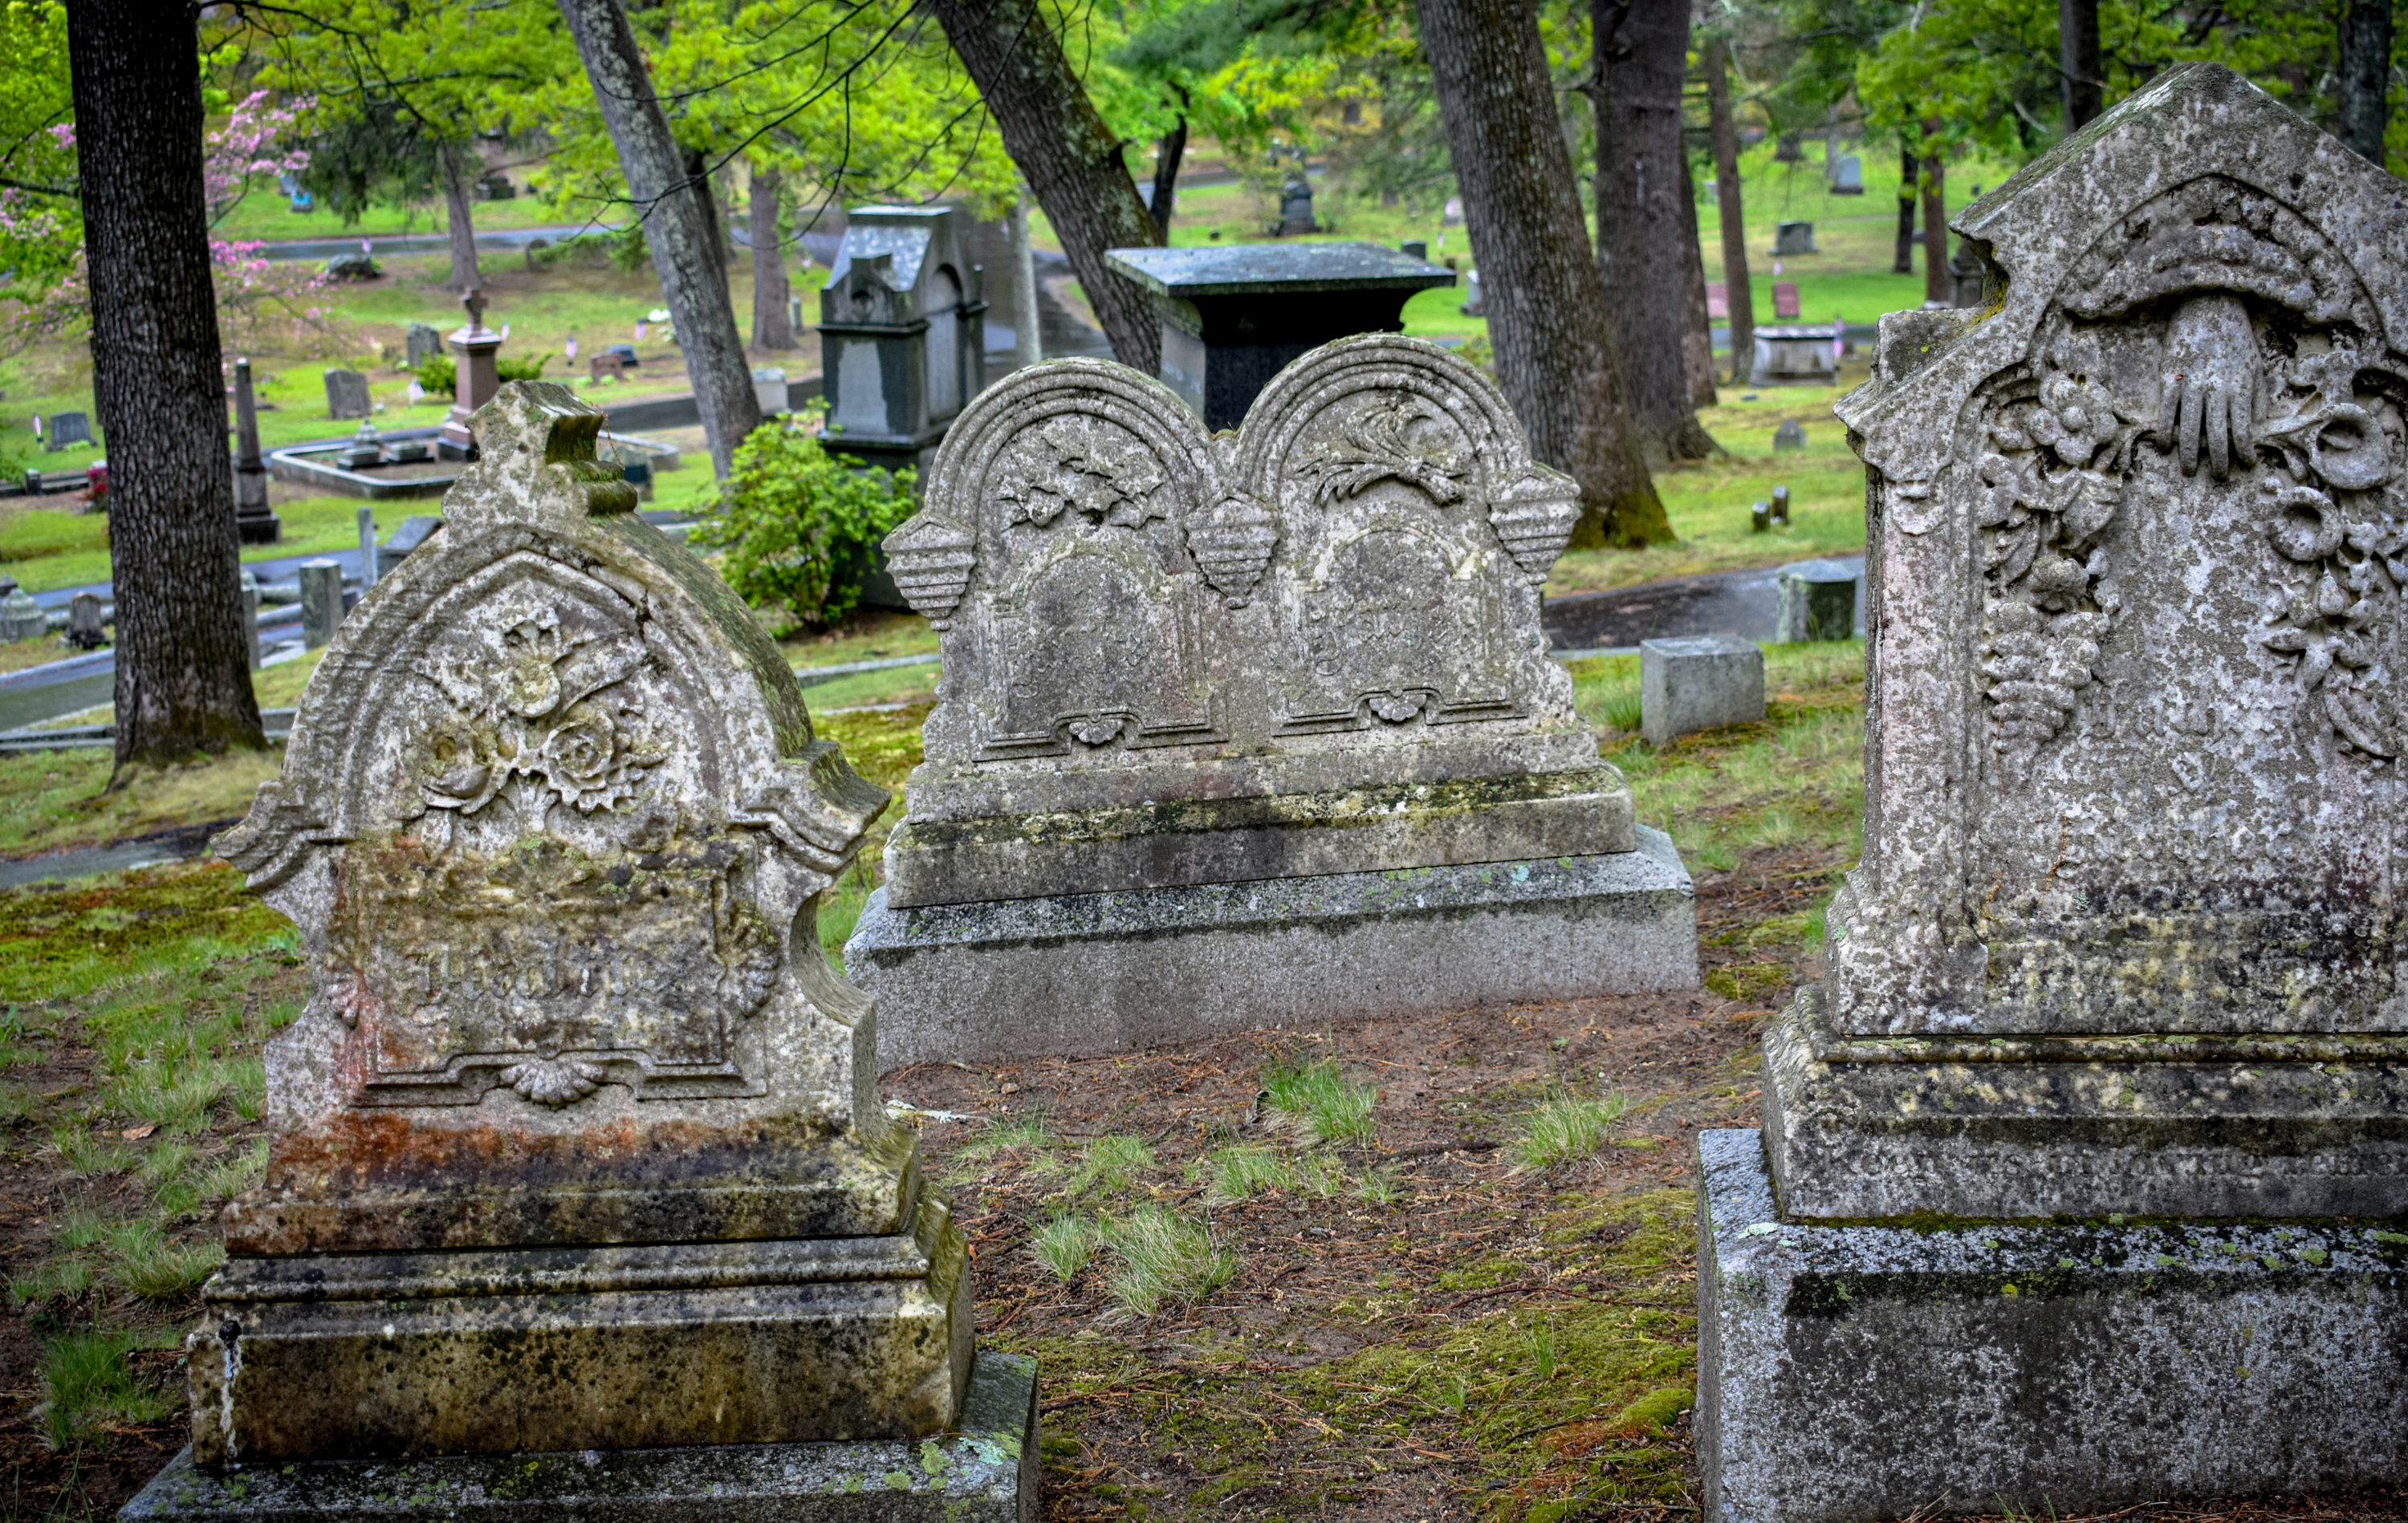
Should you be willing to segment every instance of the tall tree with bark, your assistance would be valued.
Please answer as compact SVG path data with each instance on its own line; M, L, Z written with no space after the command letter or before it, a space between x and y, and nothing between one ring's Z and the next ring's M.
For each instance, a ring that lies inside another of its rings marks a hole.
M1694 206L1687 192L1682 115L1690 29L1687 0L1591 0L1593 68L1584 88L1596 108L1597 169L1594 183L1598 257L1632 419L1650 463L1705 458L1715 447L1695 415L1687 357L1690 269L1695 235Z
M1613 348L1613 320L1587 238L1534 9L1527 0L1416 0L1423 46L1429 62L1464 205L1468 233L1479 261L1498 377L1538 456L1578 480L1585 502L1574 545L1636 548L1674 538L1626 404Z
M482 163L471 141L445 140L437 143L436 150L446 207L450 270L446 288L463 292L481 287L482 278L476 247L472 196L473 186L481 177Z
M782 186L779 173L755 164L750 168L748 224L754 279L752 331L754 348L770 351L790 350L796 347L792 322L791 292L779 222Z
M1933 302L1953 306L1955 301L1955 282L1949 261L1945 207L1944 162L1937 150L1929 150L1920 155L1923 228L1927 304ZM1941 123L1927 119L1924 125L1928 142L1935 140Z
M1167 248L1176 200L1176 185L1189 135L1189 91L1177 81L1168 81L1166 86L1179 101L1180 112L1171 127L1159 137L1149 205L1156 225L1159 243Z
M2061 70L2063 74L2065 132L2070 137L2104 110L2104 84L2099 7L2099 0L2058 0Z
M2339 104L2337 135L2356 152L2377 165L2385 165L2393 28L2391 0L2345 0L2339 38Z
M1159 369L1159 320L1145 292L1104 265L1106 249L1158 244L1160 234L1123 158L1122 146L1092 102L1037 0L926 0L999 128L1006 148L1062 243L1090 306L1119 360L1151 376Z
M1732 384L1743 387L1751 382L1754 343L1752 283L1747 258L1737 131L1728 85L1728 45L1718 36L1709 42L1702 59L1708 92L1710 134L1715 164L1723 267L1729 325Z
M1897 218L1893 274L1907 275L1913 273L1913 252L1915 240L1919 168L1917 160L1910 145L1902 141L1900 150L1900 175L1897 195Z
M114 687L117 765L174 763L196 753L265 745L250 676L203 174L203 107L194 11L136 0L74 0L67 16L92 320L95 402L111 462L111 562L117 636Z
M1690 403L1696 407L1713 406L1718 402L1712 349L1711 321L1698 221L1695 178L1686 151L1681 154L1684 249L1684 349Z
M725 480L735 446L761 424L762 417L732 306L707 175L691 174L659 102L620 0L561 0L561 6L611 137L682 348L716 474Z

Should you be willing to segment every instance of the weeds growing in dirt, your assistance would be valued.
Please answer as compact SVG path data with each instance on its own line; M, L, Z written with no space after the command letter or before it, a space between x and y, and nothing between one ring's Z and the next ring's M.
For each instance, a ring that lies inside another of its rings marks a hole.
M1040 1112L1027 1112L993 1121L979 1133L954 1149L954 1158L964 1163L987 1163L1001 1154L1010 1153L1033 1156L1053 1151L1060 1144L1051 1128L1050 1117Z
M1100 1190L1112 1193L1125 1192L1134 1186L1140 1174L1155 1167L1154 1150L1141 1138L1121 1134L1106 1134L1094 1139L1070 1174L1068 1189L1075 1196Z
M130 1364L131 1353L154 1342L131 1329L68 1331L50 1341L44 1350L39 1377L40 1397L36 1411L44 1438L54 1447L64 1448L89 1438L96 1430L111 1422L138 1423L156 1422L174 1409L171 1395L141 1380Z
M1270 1190L1293 1189L1297 1182L1296 1171L1285 1159L1269 1147L1255 1143L1226 1146L1193 1161L1187 1171L1189 1178L1202 1181L1207 1187L1207 1200L1213 1204L1227 1204Z
M1031 1249L1039 1261L1059 1280L1067 1284L1082 1273L1100 1245L1101 1235L1095 1221L1084 1217L1065 1215L1051 1217L1032 1233Z
M1142 1205L1125 1216L1106 1218L1100 1226L1105 1245L1120 1263L1108 1281L1111 1297L1119 1310L1134 1317L1151 1318L1168 1303L1195 1305L1234 1277L1239 1267L1236 1254L1217 1244L1204 1225L1159 1205Z
M1524 1117L1512 1149L1522 1172L1538 1172L1592 1156L1631 1106L1627 1097L1619 1094L1598 1098L1558 1092L1548 1097Z
M1375 1087L1348 1077L1335 1059L1322 1058L1284 1064L1268 1071L1262 1080L1269 1107L1282 1113L1288 1125L1308 1142L1360 1146L1369 1145L1376 1135Z

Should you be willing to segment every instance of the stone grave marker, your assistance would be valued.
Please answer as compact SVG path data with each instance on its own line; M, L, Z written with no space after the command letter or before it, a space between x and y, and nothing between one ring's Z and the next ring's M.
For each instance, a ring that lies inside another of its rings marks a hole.
M881 999L891 1063L1127 1046L1229 1027L1451 1006L1450 1002L1685 986L1695 980L1691 890L1667 837L1634 824L1627 789L1571 707L1569 674L1545 655L1538 591L1579 516L1573 483L1536 463L1493 381L1437 346L1383 334L1341 340L1311 352L1270 381L1234 435L1214 436L1168 388L1114 363L1066 360L1013 373L968 409L938 458L923 509L885 539L888 569L905 596L942 632L944 674L880 889L848 947L845 966Z
M314 649L330 644L344 619L345 609L342 564L332 559L322 558L303 562L296 573L301 597L305 648Z
M414 515L406 519L376 551L380 577L390 576L404 559L424 547L442 527L443 521L438 515Z
M71 647L85 650L96 649L108 643L106 628L105 605L99 595L89 591L78 592L70 599L64 638Z
M1800 317L1802 310L1798 287L1795 281L1775 281L1772 285L1772 295L1776 320L1794 320Z
M1836 562L1817 560L1782 568L1776 576L1775 644L1849 639L1854 634L1858 579L1856 573ZM1772 520L1784 526L1789 520L1777 495Z
M1776 257L1819 253L1815 243L1813 223L1810 221L1784 221L1777 224L1775 243L1772 251Z
M79 409L55 413L50 418L46 449L54 452L77 446L89 446L93 443L88 415Z
M1863 195L1864 192L1862 160L1858 155L1850 154L1842 156L1836 161L1829 193L1837 195Z
M2103 1511L2132 1504L2408 1482L2408 1236L2384 1229L2408 1212L2408 188L2225 67L2193 63L2161 75L1956 218L2002 278L1993 308L1885 316L1870 382L1838 408L1868 467L1867 801L1863 856L1828 911L1827 968L1766 1033L1765 1132L1703 1135L1698 1451L1711 1518L1861 1518L1941 1509Z
M373 406L366 377L362 373L341 368L330 368L322 373L330 418L339 420L365 420L373 416Z
M25 592L13 577L0 575L0 641L14 642L43 637L49 633L48 616L31 593Z
M1806 448L1806 436L1801 424L1795 419L1785 420L1777 427L1772 439L1772 448L1775 453L1801 451Z
M234 365L236 442L235 463L236 514L238 540L244 544L275 544L281 539L280 519L269 505L269 473L262 456L257 419L258 404L251 364L248 358L237 358Z
M868 1520L911 1512L1002 1523L1035 1516L1034 1364L973 1350L967 1244L875 1088L879 1011L821 952L813 911L888 800L814 732L796 678L737 595L636 513L634 492L594 452L603 416L558 383L509 383L475 419L479 457L443 499L445 529L368 594L313 675L293 722L284 769L218 847L300 931L313 979L305 1012L266 1046L267 1176L222 1214L228 1256L188 1345L194 1445L136 1502L129 1516L317 1516L303 1504L386 1510L406 1495L437 1516L694 1518L748 1498L746 1515Z
M1733 633L1718 633L1701 636L1648 640L1641 642L1642 738L1660 746L1682 734L1764 719L1766 713L1763 651L1758 646Z
M589 382L598 382L606 378L624 382L627 377L629 361L614 350L606 350L589 357Z
M241 589L244 606L244 619L248 668L255 672L262 669L264 658L259 622L262 595L261 587L254 573L247 568L241 573Z
M441 333L434 325L413 321L407 326L405 336L405 367L414 371L430 360L440 356L443 352Z

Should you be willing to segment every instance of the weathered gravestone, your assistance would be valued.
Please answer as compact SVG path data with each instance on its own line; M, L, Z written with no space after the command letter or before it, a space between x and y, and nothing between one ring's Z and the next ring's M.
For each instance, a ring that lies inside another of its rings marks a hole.
M1764 652L1756 644L1732 633L1719 633L1699 636L1653 639L1641 642L1641 736L1653 744L1662 746L1684 733L1763 720L1766 715Z
M362 373L341 368L330 368L322 373L330 418L339 420L363 420L372 417L373 406L366 377Z
M108 621L106 607L98 594L89 591L79 591L70 599L64 638L68 644L79 649L96 649L108 644L107 625Z
M1869 467L1868 798L1863 859L1828 911L1828 978L1805 990L1767 1036L1766 1131L1706 1134L1698 1441L1710 1518L1842 1520L1956 1507L2093 1510L2142 1501L2408 1481L2408 1235L2368 1224L2408 1214L2408 788L2407 611L2408 189L2223 67L2192 64L2161 77L1961 215L1956 227L1998 267L2000 304L1985 317L1942 309L1885 317L1871 382L1841 406Z
M924 507L884 541L896 584L943 633L943 678L880 890L846 950L846 967L880 998L889 1063L1143 1044L1219 1029L1695 983L1692 890L1667 837L1634 825L1628 790L1572 709L1570 675L1544 654L1538 591L1580 510L1574 483L1535 463L1497 387L1470 364L1420 341L1373 334L1325 345L1274 377L1234 434L1213 435L1167 387L1111 363L1061 360L1014 373L967 410L937 460Z
M785 661L725 584L634 513L635 494L594 453L602 416L556 383L509 384L475 420L480 458L445 496L443 528L371 592L313 676L294 722L284 771L219 847L300 930L315 973L309 1004L266 1049L268 1174L222 1215L228 1255L188 1345L194 1443L128 1516L355 1516L373 1500L416 1496L424 1516L697 1517L711 1495L779 1499L778 1516L885 1518L910 1489L935 1517L1033 1518L1033 1366L985 1355L975 1380L965 1240L920 1171L915 1135L890 1121L875 1089L876 1007L824 960L812 911L886 802L813 727Z
M0 641L12 642L44 637L49 633L48 616L31 593L25 592L13 577L0 574Z
M1806 436L1801 424L1794 418L1783 421L1776 429L1772 438L1772 448L1775 453L1801 451L1806 448Z
M414 371L429 361L441 355L443 351L441 334L433 325L413 321L407 326L405 334L405 367Z
M1855 633L1858 598L1858 575L1843 564L1820 559L1781 568L1776 576L1775 644L1847 639ZM1771 520L1784 526L1789 523L1785 488L1776 490Z
M58 412L50 418L50 429L46 449L53 452L78 446L89 446L93 443L88 415L79 410Z
M236 446L235 455L236 518L239 541L244 544L272 544L280 540L281 520L269 505L269 474L261 453L257 418L258 406L251 365L247 358L236 359L234 392L236 419Z
M305 648L314 649L331 644L345 617L344 576L340 562L321 557L302 563L295 572L301 596Z
M1820 252L1815 242L1813 223L1810 221L1784 221L1777 224L1775 243L1772 251L1775 256L1792 256Z

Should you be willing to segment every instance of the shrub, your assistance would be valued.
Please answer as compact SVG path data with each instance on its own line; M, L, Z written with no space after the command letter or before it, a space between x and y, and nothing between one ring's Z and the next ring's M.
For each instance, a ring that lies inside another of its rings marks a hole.
M799 628L824 628L841 621L857 605L877 542L912 511L914 473L866 470L828 454L816 438L822 417L816 410L763 424L735 452L724 510L696 526L690 543L725 552L722 570L732 586L752 605L770 614L781 637Z
M499 382L540 380L545 367L552 356L548 353L530 359L521 359L507 357L496 357L496 373Z
M456 397L457 388L455 361L450 356L438 354L423 362L414 372L415 377L427 393Z

